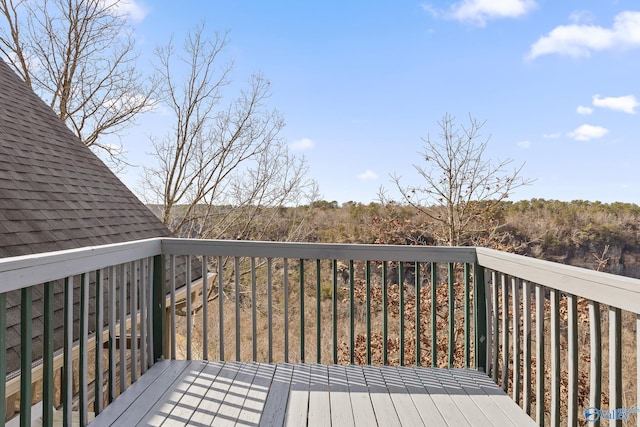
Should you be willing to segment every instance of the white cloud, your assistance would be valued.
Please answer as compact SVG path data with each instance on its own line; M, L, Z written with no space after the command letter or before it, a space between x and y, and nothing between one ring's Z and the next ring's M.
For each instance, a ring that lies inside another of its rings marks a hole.
M562 133L560 132L555 132L553 133L543 134L543 137L546 139L556 139L561 137Z
M534 0L463 0L452 5L450 16L454 19L465 22L469 22L481 26L485 26L488 19L513 18L523 16L535 8L536 4Z
M154 99L145 99L145 95L139 94L131 94L123 96L120 98L109 98L104 101L102 105L117 112L124 109L132 109L137 106L145 104L147 105L139 111L142 113L154 111L158 109L159 102Z
M589 115L593 113L593 108L580 105L580 106L577 107L577 113L583 115Z
M429 14L434 18L440 18L442 15L442 11L438 9L432 5L431 4L423 3L421 6L424 12L428 13Z
M113 14L119 16L125 16L129 18L135 22L141 22L148 15L148 10L138 2L134 0L120 0L109 6L113 10ZM106 0L103 0L103 4L107 4Z
M523 140L525 141L521 141L517 142L517 146L521 148L526 149L530 148L531 144L531 142L527 140Z
M369 181L376 180L379 176L374 172L370 170L366 170L366 171L358 175L357 178L362 181Z
M593 95L593 105L599 107L607 108L615 110L624 112L630 114L634 114L637 112L635 110L640 104L637 100L634 95L630 95L618 97L608 97L602 98L598 95Z
M302 138L302 139L294 141L290 144L289 143L289 148L293 151L301 151L313 148L315 144L311 139L307 138Z
M578 141L587 141L591 139L599 138L607 134L609 132L606 128L599 126L595 126L584 124L577 128L573 131L568 133L567 135L572 138Z
M173 114L170 107L165 103L161 102L155 102L152 111L155 113L165 117L170 116Z
M576 10L570 14L569 19L572 22L577 24L580 23L589 23L594 22L595 18L594 14L590 11L586 10Z
M626 11L616 15L612 28L604 28L600 26L579 24L564 25L556 27L547 35L540 38L533 44L527 57L531 60L543 55L552 54L566 55L572 57L590 57L592 51L597 51L614 48L629 48L640 47L640 12Z

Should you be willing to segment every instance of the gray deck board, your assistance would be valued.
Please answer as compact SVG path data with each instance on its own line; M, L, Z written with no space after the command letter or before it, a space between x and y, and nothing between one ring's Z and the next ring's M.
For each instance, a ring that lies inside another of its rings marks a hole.
M371 399L378 424L384 426L401 426L401 423L390 395L380 371L380 367L368 366L363 366L364 376L368 386Z
M230 383L224 396L221 396L223 403L216 412L212 423L209 419L202 421L194 415L191 420L190 425L200 425L235 426L243 407L244 402L249 391L255 375L255 371L254 366L244 363L240 367L235 374L229 375Z
M234 407L232 405L237 402L238 397L233 395L233 390L236 379L244 367L244 364L229 365L225 364L215 371L209 372L201 371L211 378L200 378L199 380L204 380L205 384L208 382L208 386L200 391L201 403L193 411L189 416L188 426L207 426L212 424L215 420L217 425L232 425L236 422L232 420L239 414L239 407L236 414L228 416L228 412L233 412Z
M416 373L419 378L440 412L446 418L448 425L471 426L478 422L475 412L480 411L472 401L470 405L465 404L466 394L459 390L453 389L443 384L435 372L439 369L429 369L427 370L417 370Z
M480 409L486 418L490 420L492 424L498 424L506 426L517 426L511 418L502 410L500 405L483 389L479 387L472 375L454 375L454 377L462 389L467 393L469 397ZM504 395L512 402L511 397Z
M354 419L354 425L357 427L366 427L378 424L377 423L367 384L365 380L364 374L361 368L357 366L348 366L344 368L346 371Z
M163 389L164 393L151 408L147 407L142 407L138 409L148 411L140 424L155 425L186 425L188 418L179 423L175 417L177 414L173 414L173 418L169 419L173 411L191 386L197 379L204 368L213 369L215 365L208 365L203 362L198 362L193 361L187 362L187 367L174 381L171 387L167 387ZM186 363L181 361L172 363Z
M117 423L124 425L136 425L146 414L148 409L164 399L165 392L174 388L175 384L188 369L191 363L183 361L175 362L163 361L157 363L102 412L100 419L95 419L91 426L110 426Z
M269 391L271 380L275 372L275 365L271 364L262 364L252 363L256 366L256 371L253 382L245 398L242 409L235 425L242 426L254 426L258 425L260 420Z
M208 408L200 408L202 402L209 403L210 399L203 399L207 394L209 390L215 386L218 381L217 375L221 372L220 366L215 364L207 364L203 363L192 371L193 381L189 384L185 382L179 385L177 394L180 395L183 389L184 391L169 413L161 426L174 427L190 425L190 421L193 416L203 414Z
M230 395L237 396L238 400L238 404L234 407L233 416L229 425L233 426L238 424L239 420L244 420L248 410L255 401L255 395L251 394L252 387L255 383L258 372L259 365L255 363L245 363L242 370L236 377L233 387L229 390ZM267 392L264 393L264 398L266 398ZM254 422L258 423L259 419Z
M448 424L440 410L445 408L440 408L436 405L432 396L428 394L427 390L419 379L416 369L420 368L412 369L397 369L397 372L411 398L423 421L427 425L437 427L447 426Z
M332 365L328 367L329 379L329 390L331 413L331 425L338 427L347 427L355 424L347 379L345 366L341 365Z
M324 365L311 365L310 370L310 391L309 402L308 425L319 426L330 426L331 422L330 413L331 413L330 406L328 375L328 367Z
M473 370L412 367L397 367L290 364L271 364L248 362L164 361L156 364L93 421L92 426L120 425L183 426L277 426L281 425L338 426L392 426L535 425L532 419L527 415L496 385L482 373Z
M486 392L489 397L493 400L500 409L503 412L508 416L513 424L517 425L518 421L523 413L523 409L516 405L512 404L507 404L507 400L511 401L511 403L514 403L510 397L504 393L496 392L494 383L489 377L478 372L472 375L473 379L478 386Z
M295 365L289 392L289 401L286 413L285 425L295 427L306 424L309 404L309 391L310 369L309 365L304 365Z
M270 387L265 404L262 416L260 420L260 426L273 426L284 425L289 393L289 389L293 372L293 365L289 364L278 364L276 368Z
M397 367L393 366L387 366L379 368L392 400L401 425L426 425L415 405L402 379L398 373Z

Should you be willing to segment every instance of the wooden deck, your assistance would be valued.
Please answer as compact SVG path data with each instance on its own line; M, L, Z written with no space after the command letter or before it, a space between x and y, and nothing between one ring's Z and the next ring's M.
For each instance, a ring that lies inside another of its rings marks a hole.
M188 426L278 426L282 425L337 426L420 426L534 425L533 421L497 386L484 374L475 370L396 367L359 366L189 361L163 361L156 364L97 417L91 426L123 425Z

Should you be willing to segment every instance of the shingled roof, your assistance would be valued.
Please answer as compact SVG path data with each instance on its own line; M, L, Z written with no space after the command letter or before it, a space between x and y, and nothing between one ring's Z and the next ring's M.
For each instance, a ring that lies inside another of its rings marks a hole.
M157 237L170 236L170 232L158 219L103 163L100 159L73 134L57 116L1 59L0 62L0 258ZM7 367L9 372L19 369L19 293L10 292L7 299ZM34 359L39 358L42 324L39 317L42 291L34 288Z
M5 63L0 61L0 257L6 257L170 235L169 231L147 207L103 164L101 160L74 135L56 115Z

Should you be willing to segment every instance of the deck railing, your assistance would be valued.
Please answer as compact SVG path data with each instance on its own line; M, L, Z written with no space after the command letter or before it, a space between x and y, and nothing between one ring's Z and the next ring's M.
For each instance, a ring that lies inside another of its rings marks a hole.
M541 425L559 425L566 421L569 426L584 424L597 426L602 421L609 421L611 425L620 425L631 420L640 426L637 402L640 389L640 280L555 263L477 247L477 262L485 271L487 281L487 325L489 341L487 348L488 373L499 384Z
M53 407L60 408L63 414L63 425L71 425L74 409L78 413L80 425L89 423L89 412L98 413L154 362L162 353L154 353L153 311L162 288L157 278L161 275L161 241L156 239L4 259L0 260L0 373L8 380L0 383L0 402L19 402L19 409L0 403L0 420L4 420L19 412L21 426L31 426L32 403L41 400L43 425L53 425ZM16 358L14 344L19 341L19 370L13 365L7 373L7 364ZM132 346L123 345L127 335L139 339L131 339ZM105 360L103 349L105 342L107 347Z
M73 412L77 412L82 425L113 402L157 360L164 358L207 359L279 362L389 364L476 368L486 372L541 424L559 425L565 417L571 425L622 416L604 409L635 408L637 395L638 315L640 308L640 281L481 248L459 248L189 240L185 239L152 239L143 241L0 260L0 349L15 341L9 323L19 313L21 367L7 373L7 351L0 358L0 375L11 374L0 386L0 401L19 393L20 424L30 426L34 401L42 400L43 425L52 425L54 407L62 410L65 425L70 425ZM193 278L195 265L202 265L201 280ZM7 418L6 405L0 405L0 419ZM31 321L42 317L44 324Z

